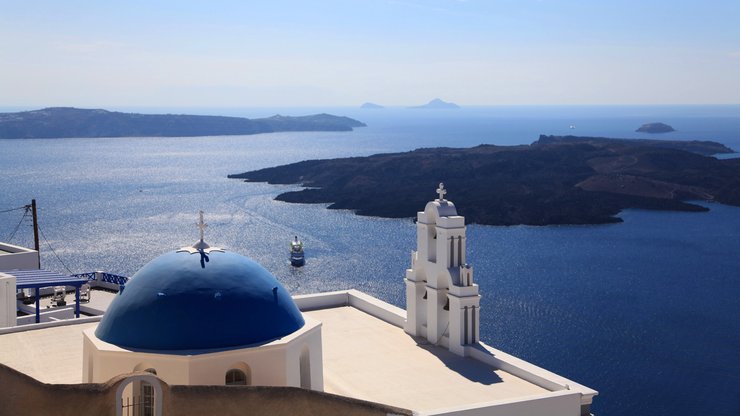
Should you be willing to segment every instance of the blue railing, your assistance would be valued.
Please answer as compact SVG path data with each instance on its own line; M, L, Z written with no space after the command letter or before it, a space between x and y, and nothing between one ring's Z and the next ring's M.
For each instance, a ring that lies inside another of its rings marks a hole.
M75 274L71 275L72 277L83 278L87 279L88 281L92 280L96 280L96 272L90 272L88 273L83 273Z
M129 277L112 274L110 273L102 272L101 275L101 281L120 285L124 285L128 282L129 278Z
M98 280L98 274L100 277L100 282L116 284L120 286L124 285L129 281L129 277L114 274L105 272L90 272L86 273L83 273L71 275L74 277L85 278L89 281Z

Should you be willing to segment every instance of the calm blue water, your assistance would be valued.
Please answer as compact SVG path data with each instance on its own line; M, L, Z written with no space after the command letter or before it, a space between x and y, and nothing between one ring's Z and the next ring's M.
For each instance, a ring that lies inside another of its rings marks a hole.
M324 205L294 205L273 201L276 194L296 187L249 184L225 178L227 174L308 159L364 155L425 147L531 143L542 133L644 138L633 130L645 122L663 121L680 130L660 137L672 139L713 139L740 150L740 106L706 107L672 107L481 107L449 112L395 109L382 110L328 109L167 109L172 112L258 116L280 113L296 115L324 111L356 117L370 126L351 133L294 133L230 137L31 140L0 140L1 210L27 204L34 196L39 202L41 230L63 263L42 243L42 265L50 270L78 272L104 270L129 276L159 253L196 242L196 211L204 209L208 225L206 241L253 257L279 278L293 294L355 288L404 307L403 276L416 240L413 221L360 217L346 211L325 210ZM483 295L481 332L483 341L601 391L592 409L599 415L740 415L740 208L711 204L709 213L673 213L630 210L621 214L625 223L599 226L501 227L469 226L469 257ZM302 237L308 250L308 265L296 271L287 264L288 243L294 234ZM0 214L0 240L6 240L21 219L18 211ZM32 245L31 229L25 221L12 242ZM454 201L454 188L447 196Z

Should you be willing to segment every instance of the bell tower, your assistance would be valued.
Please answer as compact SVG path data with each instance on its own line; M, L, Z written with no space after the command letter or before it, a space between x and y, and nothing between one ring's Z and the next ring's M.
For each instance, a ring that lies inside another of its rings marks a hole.
M446 346L453 354L464 355L464 345L476 344L479 340L480 298L477 284L473 283L473 268L466 263L466 229L464 217L457 215L455 205L445 198L447 191L441 182L437 191L439 197L428 203L423 212L417 213L417 250L412 252L411 268L407 269L405 281L406 287L407 319L404 330L411 335L425 337L431 344Z

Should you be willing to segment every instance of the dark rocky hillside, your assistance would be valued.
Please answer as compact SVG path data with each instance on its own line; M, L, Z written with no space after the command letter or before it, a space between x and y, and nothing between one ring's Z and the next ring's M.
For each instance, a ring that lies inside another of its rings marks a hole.
M443 148L419 149L410 152L328 160L312 160L229 176L249 181L289 184L297 183L313 188L279 194L278 200L299 203L331 203L331 209L354 209L358 214L387 217L411 217L431 199L439 182L444 182L449 191L448 197L456 203L469 222L499 225L593 224L619 222L617 215L622 209L635 208L692 211L706 211L704 207L685 201L706 200L740 206L740 160L722 160L702 155L726 148L714 142L645 141L639 140L542 136L531 145L511 146L483 145L465 149Z
M562 136L540 135L539 140L533 144L580 143L589 143L597 145L604 145L615 146L621 144L629 146L640 145L663 148L667 148L687 151L707 156L718 154L734 153L734 151L726 146L716 142L710 141L688 140L684 141L672 140L636 139L621 139L597 137L567 136Z

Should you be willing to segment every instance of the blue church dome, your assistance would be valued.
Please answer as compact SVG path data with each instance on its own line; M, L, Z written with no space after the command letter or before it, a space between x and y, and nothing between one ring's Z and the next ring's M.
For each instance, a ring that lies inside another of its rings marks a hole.
M215 249L209 252L193 249L167 253L149 262L133 276L105 313L95 333L99 339L123 347L148 350L183 350L216 349L265 343L292 333L304 325L304 319L288 292L267 270L253 260L238 254Z

